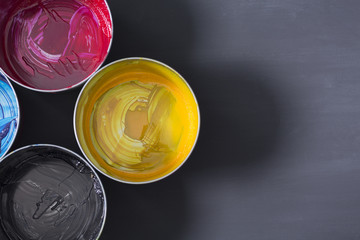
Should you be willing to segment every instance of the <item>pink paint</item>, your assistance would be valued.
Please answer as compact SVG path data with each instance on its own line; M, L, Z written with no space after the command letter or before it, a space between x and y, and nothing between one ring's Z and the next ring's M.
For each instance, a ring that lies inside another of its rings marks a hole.
M1 42L4 59L0 61L0 65L9 76L17 82L28 87L41 90L60 90L68 88L85 80L103 63L108 52L112 36L112 25L109 11L104 0L48 0L44 1L38 0L19 0L8 6L6 21L0 28L5 33ZM0 10L7 7L0 5Z

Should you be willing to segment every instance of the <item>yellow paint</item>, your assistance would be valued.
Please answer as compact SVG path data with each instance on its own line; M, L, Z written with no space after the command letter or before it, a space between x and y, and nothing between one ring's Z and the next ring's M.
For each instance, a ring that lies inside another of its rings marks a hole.
M175 170L189 155L196 141L199 125L199 116L198 107L193 94L184 80L177 73L161 64L147 59L127 59L111 65L97 73L86 86L78 102L75 118L75 126L79 142L84 152L92 163L103 172L119 180L130 182L147 182L163 177Z

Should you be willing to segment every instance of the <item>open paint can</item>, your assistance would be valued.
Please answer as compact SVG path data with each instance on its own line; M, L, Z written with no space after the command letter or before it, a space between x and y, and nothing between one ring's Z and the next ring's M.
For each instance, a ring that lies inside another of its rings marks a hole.
M0 2L0 30L1 34L0 41L0 67L11 80L22 86L32 90L44 92L57 92L72 88L86 81L103 63L110 49L113 31L111 14L106 0L12 0Z
M120 182L137 184L154 182L169 175L178 169L187 159L193 150L199 134L200 122L199 108L194 94L187 82L174 70L168 66L155 60L144 58L127 58L112 63L99 70L84 86L77 100L74 116L74 129L79 146L92 165L105 175Z
M78 155L71 151L59 146L42 144L23 147L6 156L0 164L0 240L42 239L85 240L95 240L99 238L104 225L106 214L106 198L102 184L96 173L86 161Z
M7 153L15 139L19 126L20 117L19 110L19 105L17 97L15 92L10 82L0 69L0 162L4 155Z

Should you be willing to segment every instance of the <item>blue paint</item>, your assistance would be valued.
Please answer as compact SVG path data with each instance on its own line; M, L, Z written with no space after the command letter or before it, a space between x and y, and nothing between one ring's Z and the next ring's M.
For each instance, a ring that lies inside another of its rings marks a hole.
M19 115L19 107L16 95L9 81L0 71L0 159L4 156L11 146L17 132L18 127Z

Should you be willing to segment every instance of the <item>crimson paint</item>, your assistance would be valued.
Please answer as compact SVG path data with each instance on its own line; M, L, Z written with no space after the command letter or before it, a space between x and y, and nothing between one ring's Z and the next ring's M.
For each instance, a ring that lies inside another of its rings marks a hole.
M0 29L4 33L0 43L1 47L0 55L6 56L0 60L0 65L8 76L16 82L31 89L47 91L56 91L66 89L85 81L88 77L98 69L105 59L110 47L112 36L112 24L109 10L104 0L22 0L15 0L0 4L0 10L7 13L0 17L1 22Z

